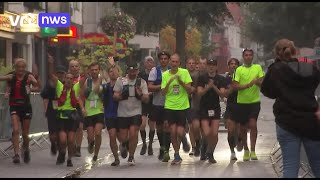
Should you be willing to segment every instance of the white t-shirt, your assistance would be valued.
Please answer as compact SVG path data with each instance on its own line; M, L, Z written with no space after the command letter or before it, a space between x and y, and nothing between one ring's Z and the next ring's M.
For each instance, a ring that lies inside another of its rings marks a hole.
M135 96L135 87L136 79L132 80L131 80L126 77L119 77L116 82L113 90L115 91L122 92L123 86L123 81L127 81L127 82L129 86L129 96L127 100L123 100L119 101L118 108L118 117L131 117L142 114L142 111L141 100L138 100ZM145 80L141 79L141 87L143 95L148 94L148 88Z

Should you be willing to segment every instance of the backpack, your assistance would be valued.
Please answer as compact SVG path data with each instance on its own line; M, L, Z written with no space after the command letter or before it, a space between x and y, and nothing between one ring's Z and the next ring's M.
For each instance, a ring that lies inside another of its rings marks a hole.
M129 95L129 84L125 84L127 85L123 85L122 96L123 100L124 100L128 99ZM137 87L141 86L141 77L137 77L136 80L135 85L133 86ZM138 96L137 95L136 90L135 92L135 97L139 100L142 98ZM123 84L123 80L124 80L122 77L122 82Z
M156 68L157 77L155 81L154 80L154 85L160 85L162 81L162 77L161 68L162 67L158 66ZM172 68L169 66L168 69L169 70Z
M21 82L20 89L20 94L21 94L23 98L21 99L17 99L14 97L15 93L15 88L17 79L16 74L17 73L11 73L13 74L12 78L10 82L10 99L9 101L16 104L22 105L26 105L30 104L30 97L28 95L26 88L28 78L30 74L32 74L33 73L27 71L24 76Z

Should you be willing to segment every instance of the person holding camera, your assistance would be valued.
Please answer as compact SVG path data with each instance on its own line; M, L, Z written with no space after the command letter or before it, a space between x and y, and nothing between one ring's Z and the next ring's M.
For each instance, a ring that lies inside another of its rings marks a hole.
M148 89L146 81L138 77L139 70L137 62L130 61L127 65L127 75L124 77L119 77L116 82L114 86L114 94L113 96L114 100L119 101L118 108L118 125L120 133L119 140L122 144L120 146L121 156L126 159L127 155L127 150L129 150L129 156L128 161L129 165L133 166L135 162L134 158L134 154L137 146L138 140L138 134L140 126L141 126L142 102L147 103L149 100L149 96Z

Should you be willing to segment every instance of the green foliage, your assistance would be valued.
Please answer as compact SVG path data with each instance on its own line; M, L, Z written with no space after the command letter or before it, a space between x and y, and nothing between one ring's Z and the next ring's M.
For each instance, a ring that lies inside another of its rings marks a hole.
M107 58L111 56L117 57L121 59L125 57L130 55L133 51L132 48L127 48L117 47L116 45L116 53L117 54L113 55L114 50L113 49L113 45L102 45L88 44L89 40L85 39L83 39L79 41L81 42L79 43L83 44L82 48L79 52L77 57L73 56L71 56L67 57L67 60L71 60L76 59L80 62L82 70L82 71L86 70L89 65L93 62L99 62L99 63L103 69L106 69L109 64ZM124 53L120 53L120 51L124 51Z
M186 31L185 35L186 41L185 45L186 53L187 57L196 57L200 56L200 52L202 47L202 40L201 42L202 33L196 28L194 27ZM168 51L169 53L173 53L176 52L176 40L175 42L176 36L176 31L173 27L169 26L164 27L166 28L161 29L160 34L160 45L161 49Z
M192 19L196 22L196 24L208 27L212 27L216 26L217 22L220 22L221 18L227 15L231 16L227 8L225 2L121 2L120 6L123 11L134 17L137 21L137 33L148 35L149 32L159 32L163 28L169 25L177 29L178 38L176 38L177 50L181 57L185 57L184 51L185 45L183 37L187 26L187 20ZM180 34L182 37L181 39Z
M12 69L14 68L7 66L4 65L5 59L4 58L0 58L0 75L4 75L14 70Z
M314 41L316 38L320 36L320 12L319 10L320 6L320 2L252 2L247 4L247 8L248 12L245 18L246 19L245 28L245 35L249 37L252 40L264 45L267 52L269 52L273 47L276 41L282 38L287 38L295 42L296 46L303 47L313 47Z
M119 37L126 40L132 39L134 37L136 30L136 20L132 17L124 13L120 12L118 13L112 14L108 14L102 18L101 17L99 25L103 28L102 29L107 35L112 36L114 35L114 32L117 32L117 37Z
M133 16L137 21L137 33L159 32L161 28L165 27L166 25L170 25L175 26L176 22L175 23L177 13L181 12L183 16L186 16L186 19L190 18L194 18L199 25L204 25L209 27L214 26L217 21L219 16L229 14L226 7L225 2L163 2L121 2L120 6L123 11Z

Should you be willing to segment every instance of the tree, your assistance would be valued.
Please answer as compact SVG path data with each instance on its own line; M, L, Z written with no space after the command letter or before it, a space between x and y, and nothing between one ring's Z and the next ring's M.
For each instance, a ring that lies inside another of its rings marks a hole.
M186 55L188 57L199 57L202 46L201 38L202 36L201 32L196 28L190 28L192 29L185 31L186 37L185 36L186 41L185 45ZM172 53L176 51L176 40L175 42L176 36L176 30L170 26L167 26L161 30L160 33L160 45L161 49L166 50Z
M247 4L247 9L248 13L245 18L245 30L247 31L245 35L252 40L264 45L266 52L270 52L274 45L276 41L282 38L286 38L294 41L296 46L301 47L313 47L315 39L320 36L320 12L319 10L320 6L319 2L257 2L252 2Z
M198 25L201 25L209 27L215 26L216 23L220 20L219 17L223 17L226 15L230 15L229 11L227 10L225 2L121 2L120 6L123 11L133 16L137 21L137 33L143 33L148 34L148 32L159 32L161 28L165 27L167 25L172 25L176 30L176 37L177 51L180 55L181 59L185 59L185 39L186 21L191 18L195 19ZM182 61L183 65L186 63Z

